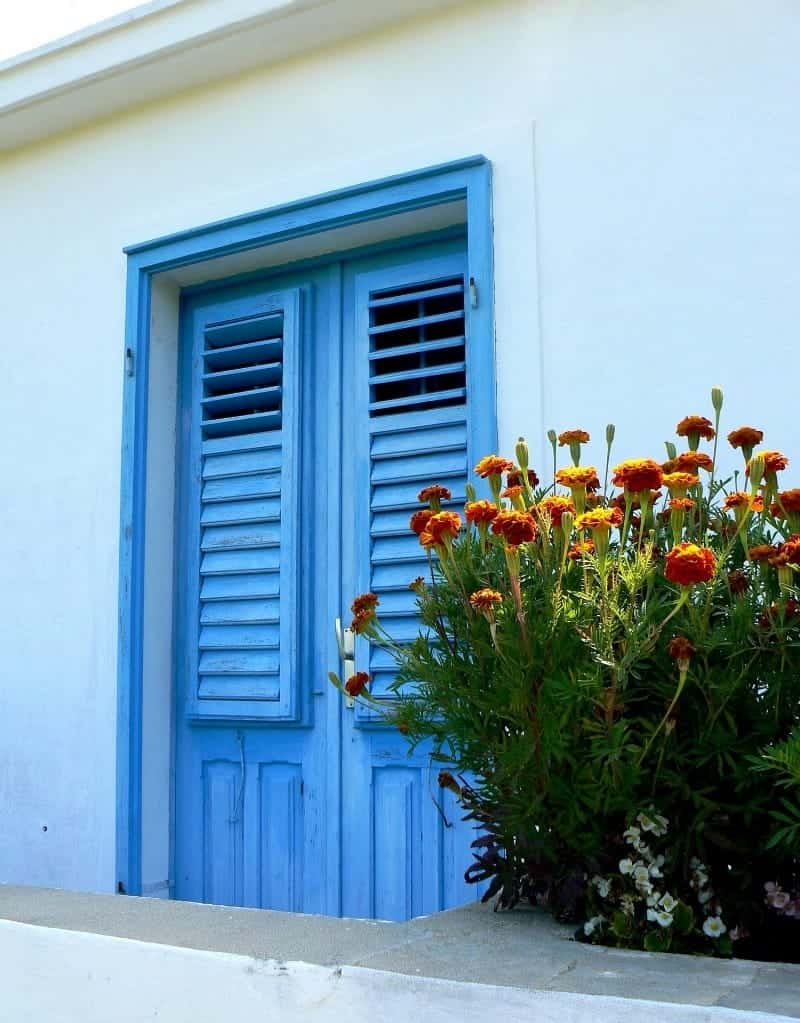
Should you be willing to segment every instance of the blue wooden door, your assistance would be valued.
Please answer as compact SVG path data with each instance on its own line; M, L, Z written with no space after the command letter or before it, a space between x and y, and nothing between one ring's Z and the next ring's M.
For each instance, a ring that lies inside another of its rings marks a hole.
M269 279L192 294L182 305L181 407L176 576L179 599L176 632L175 894L178 899L397 920L463 903L476 895L463 881L471 835L449 793L441 794L423 752L410 759L403 739L357 708L349 710L325 679L337 662L332 627L357 592L372 588L399 639L417 631L410 582L425 564L407 524L419 488L427 482L445 482L462 503L471 447L467 281L463 237L272 275ZM364 644L357 649L357 667L371 672L377 692L384 692L392 671L383 655Z

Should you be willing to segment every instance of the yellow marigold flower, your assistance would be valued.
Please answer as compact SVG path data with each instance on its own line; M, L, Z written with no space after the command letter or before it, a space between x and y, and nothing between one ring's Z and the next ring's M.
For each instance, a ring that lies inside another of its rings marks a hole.
M684 496L688 488L698 485L700 481L699 476L686 472L679 472L665 472L663 475L663 485L665 485L672 495L680 497Z
M595 508L579 516L576 520L575 525L577 530L607 531L614 527L622 525L624 518L622 511L618 508L612 507L605 508Z
M614 468L612 481L615 486L623 487L628 493L639 493L645 491L656 490L661 487L663 478L663 471L660 465L652 459L632 459L621 463Z
M480 460L474 468L474 472L479 476L483 478L487 478L493 476L498 476L505 472L513 471L515 467L511 461L496 455L487 455Z
M559 495L544 497L536 507L541 514L549 519L552 525L558 529L561 525L561 520L566 511L574 516L576 510L574 504L569 498Z
M705 453L694 451L686 451L678 454L674 460L674 466L676 471L685 472L702 468L710 472L713 468L713 461L710 456Z
M562 485L571 488L597 486L599 485L597 470L594 466L572 466L560 469L556 473L556 481Z
M753 448L763 440L763 431L747 426L743 426L730 432L727 438L730 444L734 448Z
M499 510L496 505L487 500L477 500L479 501L469 502L465 505L464 512L467 521L471 522L477 525L491 522L497 515Z
M499 592L490 588L484 588L471 594L470 599L471 606L477 610L483 612L492 612L496 606L502 603L503 597Z
M715 436L715 431L710 420L704 416L696 415L690 415L682 419L676 426L676 435L683 437L699 436L707 440L712 440Z
M558 435L558 442L559 446L566 446L573 443L585 444L590 441L590 434L584 430L578 429L565 431Z

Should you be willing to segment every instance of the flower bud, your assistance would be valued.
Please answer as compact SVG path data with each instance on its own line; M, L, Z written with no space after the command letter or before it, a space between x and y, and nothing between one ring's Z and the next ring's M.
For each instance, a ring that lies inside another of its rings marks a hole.
M711 398L713 407L718 416L720 413L723 406L723 390L718 386L713 386L711 392Z
M760 484L764 475L765 465L765 460L763 455L758 454L753 456L749 463L750 478L751 488L755 491Z
M527 472L529 461L529 450L524 438L520 437L518 440L515 450L517 461L524 478Z
M554 448L555 449L557 442L557 435L555 430L551 429L547 431L547 437L549 441Z
M606 428L606 442L609 447L611 446L614 440L615 436L615 428L614 424L608 424Z
M574 526L574 516L572 512L568 510L562 512L561 521L561 527L563 531L565 539L569 540Z
M666 441L665 446L668 458L670 461L674 460L677 456L677 451L676 447L674 443L670 441Z
M476 501L477 495L474 485L471 483L467 483L465 487L466 501L469 503Z

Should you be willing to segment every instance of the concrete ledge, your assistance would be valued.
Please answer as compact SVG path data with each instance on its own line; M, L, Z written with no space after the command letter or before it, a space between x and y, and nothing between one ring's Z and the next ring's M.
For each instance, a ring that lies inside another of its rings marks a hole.
M200 1023L223 1018L293 1020L407 1020L412 1013L429 1021L459 1016L463 1023L491 1019L606 1023L647 1017L654 1021L772 1021L800 1018L800 967L624 952L571 943L568 929L531 910L498 915L478 905L400 924L347 920L129 898L0 886L0 983L7 1020L82 1021L160 1019Z

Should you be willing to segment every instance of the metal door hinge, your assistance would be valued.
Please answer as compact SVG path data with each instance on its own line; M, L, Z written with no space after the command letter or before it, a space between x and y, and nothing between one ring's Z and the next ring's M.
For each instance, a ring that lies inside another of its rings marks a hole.
M335 629L339 653L343 666L343 675L345 682L355 671L355 635L351 629L343 626L341 618L337 618L335 622ZM355 701L352 697L346 696L346 706L351 709L354 707Z
M126 364L126 373L128 377L133 377L135 369L135 362L133 350L129 347L128 347L125 354Z
M472 308L478 308L478 288L474 277L470 277L469 280L470 303Z

